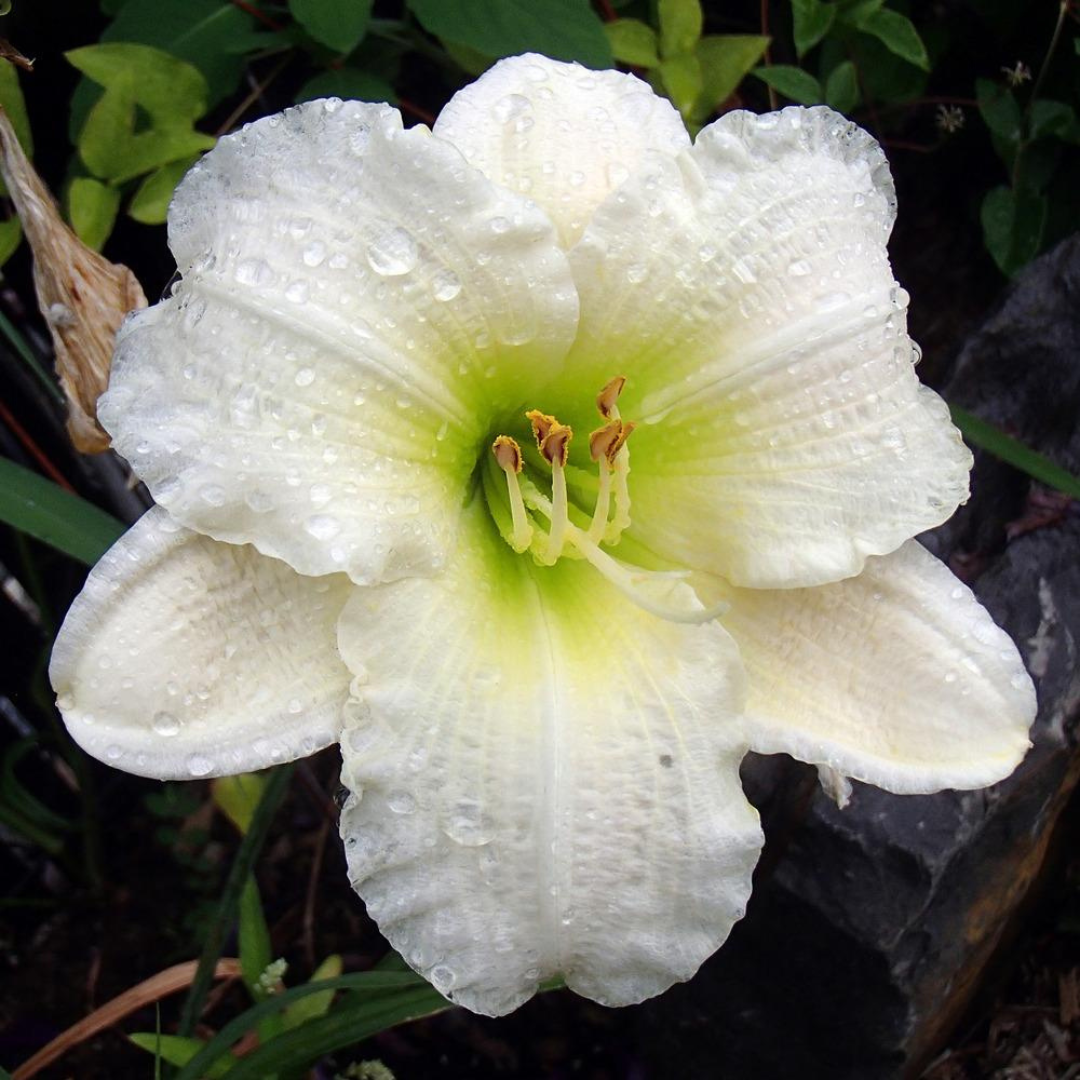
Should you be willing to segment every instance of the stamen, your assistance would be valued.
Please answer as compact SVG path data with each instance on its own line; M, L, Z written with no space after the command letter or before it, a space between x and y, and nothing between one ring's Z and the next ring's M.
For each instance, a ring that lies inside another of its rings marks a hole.
M525 413L526 418L530 421L532 431L538 447L542 450L542 442L550 431L558 422L555 417L536 409L532 409Z
M519 446L515 440L506 435L499 435L491 447L497 462L506 474L513 526L510 545L514 551L520 554L527 550L532 542L534 531L526 513L518 476L523 467L522 454Z
M617 401L626 383L626 377L620 375L613 378L604 386L596 400L596 404L599 412L606 420L619 419L619 413L617 405Z
M573 433L571 428L551 418L552 422L540 443L541 454L552 465L552 504L551 529L542 560L546 565L553 565L562 553L569 521L568 495L564 468L568 458L569 446Z
M622 429L621 420L613 420L590 434L589 445L591 459L599 464L599 483L597 499L587 534L591 542L598 543L602 541L607 527L611 500L611 477L612 465L609 453L619 439Z

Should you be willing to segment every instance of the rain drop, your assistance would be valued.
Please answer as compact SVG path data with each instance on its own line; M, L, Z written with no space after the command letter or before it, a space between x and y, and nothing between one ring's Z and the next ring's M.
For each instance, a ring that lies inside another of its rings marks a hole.
M387 798L387 805L392 812L403 815L409 814L414 812L416 808L416 802L413 796L407 792L401 791L391 791Z
M158 735L164 737L169 737L176 736L180 730L180 725L179 721L175 715L166 711L159 711L153 716L152 723L153 731Z
M528 98L519 94L510 94L500 99L493 107L493 111L497 120L504 124L511 122L532 109L532 104Z
M326 246L320 241L315 241L306 247L303 253L303 260L306 265L313 268L319 266L324 261L326 254Z
M207 775L213 770L213 762L208 757L198 754L194 754L188 757L186 764L187 770L194 777L202 777Z
M436 300L442 302L447 302L452 300L460 294L462 287L460 279L452 270L446 269L438 273L433 280L433 294Z
M341 523L332 515L319 514L309 517L304 524L305 531L318 540L329 540L336 536L341 530Z
M419 257L417 243L411 234L403 228L393 227L384 231L371 241L367 249L368 261L374 271L383 276L400 276L408 273L416 267Z
M247 259L240 262L235 269L235 279L242 284L256 286L268 284L274 277L273 272L267 263L259 259Z

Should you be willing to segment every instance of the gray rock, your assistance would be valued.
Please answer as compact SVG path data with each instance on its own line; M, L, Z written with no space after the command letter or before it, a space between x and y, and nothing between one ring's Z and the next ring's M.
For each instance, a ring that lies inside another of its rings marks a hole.
M1023 475L982 452L977 455L972 501L949 523L922 540L962 576L1018 644L1038 687L1040 708L1032 734L1034 748L1014 775L992 789L902 798L857 783L849 806L841 811L814 785L812 771L783 759L750 759L744 767L748 789L763 811L769 841L747 918L696 979L640 1011L649 1028L654 1075L719 1075L731 1080L789 1077L868 1080L916 1076L956 1025L1044 864L1053 828L1079 775L1080 675L1075 658L1080 634L1080 506L1048 495ZM1077 473L1080 464L1080 237L1074 237L1025 270L996 312L963 346L945 395Z

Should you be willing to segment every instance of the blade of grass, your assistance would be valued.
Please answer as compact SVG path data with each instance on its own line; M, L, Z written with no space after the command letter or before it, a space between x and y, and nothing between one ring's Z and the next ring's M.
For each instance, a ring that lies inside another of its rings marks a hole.
M199 1080L235 1043L257 1027L264 1018L307 996L338 990L352 990L356 998L369 1002L385 1002L406 994L425 997L431 1012L450 1007L449 1003L418 975L410 972L362 972L302 985L283 992L250 1008L227 1023L179 1073L175 1080ZM293 1030L302 1031L306 1024Z
M184 1004L177 1032L181 1036L191 1036L204 1004L214 971L228 932L236 921L241 895L268 834L270 824L285 794L294 766L290 763L277 767L272 771L247 831L242 840L231 868L217 910L206 935L196 974Z
M14 350L26 364L53 399L61 405L65 405L65 398L57 383L50 376L34 354L28 343L20 332L1 310L0 313L0 331L12 346Z
M126 529L122 523L83 498L65 491L32 471L0 457L0 520L46 543L86 565L93 565Z
M307 983L282 992L250 1008L224 1025L221 1029L184 1068L174 1080L200 1080L237 1043L258 1026L264 1018L278 1010L290 1010L296 1002L311 996L342 990L349 991L352 1000L341 1004L329 1015L337 1015L341 1009L358 1009L363 1002L370 1004L387 1003L402 1014L396 1018L392 1017L373 1030L371 1034L407 1020L430 1014L450 1007L451 1003L440 995L421 976L410 970L400 971L366 971ZM565 982L559 977L541 983L540 993L565 988ZM308 1027L306 1023L292 1030L301 1031ZM422 1006L423 1012L412 1012Z
M390 996L347 1003L325 1016L308 1022L271 1040L240 1061L229 1073L231 1080L261 1080L271 1073L284 1074L310 1066L326 1054L357 1043L390 1027L436 1013L451 1005L431 988L399 992Z
M969 443L985 450L1040 482L1074 498L1080 498L1080 479L1068 471L991 424L957 406L949 404L953 421Z

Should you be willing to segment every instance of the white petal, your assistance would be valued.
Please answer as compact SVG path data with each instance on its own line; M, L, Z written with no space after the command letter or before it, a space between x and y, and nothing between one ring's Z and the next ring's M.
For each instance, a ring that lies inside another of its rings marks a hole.
M362 696L346 708L343 781L355 792L341 815L351 878L383 932L409 963L455 1001L479 1013L503 1015L534 994L539 981L561 972L572 989L608 1005L640 1001L693 974L742 914L761 840L756 814L742 795L737 769L745 747L737 713L742 698L742 670L728 635L715 624L688 626L665 622L632 606L584 562L564 560L545 570L511 551L485 522L478 522L447 574L358 591L342 615L339 642Z
M184 279L165 302L133 318L122 332L110 386L98 410L116 445L161 502L183 524L232 543L249 543L309 574L345 571L359 582L436 570L451 543L477 449L496 416L557 373L576 325L577 300L551 224L534 205L491 184L449 145L422 128L402 131L399 114L381 105L311 102L224 139L182 182L173 202L169 236Z
M790 109L772 115L729 114L701 133L693 149L675 161L657 160L603 204L571 257L582 302L582 331L563 378L607 379L614 364L629 380L621 405L624 416L643 422L634 436L632 492L636 538L671 560L722 574L742 586L777 587L818 584L856 574L868 555L888 553L914 534L946 519L966 496L970 457L939 398L920 384L913 369L914 347L905 330L906 295L894 282L885 247L893 217L893 193L884 156L870 137L828 109Z
M132 773L164 779L230 774L261 768L309 754L337 741L350 677L336 650L335 623L353 585L342 575L313 579L299 576L284 563L261 556L254 549L219 543L180 527L162 509L153 508L114 545L93 570L65 619L52 653L50 676L64 720L76 741L91 755Z
M502 60L454 96L441 112L433 131L460 148L468 160L496 182L534 199L555 222L565 247L573 246L597 206L635 171L649 150L674 155L691 144L684 125L675 109L640 79L614 71L593 71L576 64L559 62L534 54Z
M782 752L897 793L926 793L946 788L974 789L999 781L1012 772L1030 745L1027 736L1036 708L1034 689L1013 642L992 620L967 587L914 540L888 556L869 559L859 577L811 589L773 591L725 589L718 594L733 605L722 620L737 642L749 676L748 709L753 749L766 753Z

